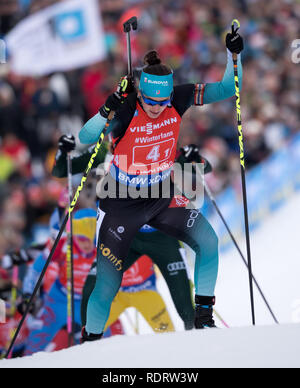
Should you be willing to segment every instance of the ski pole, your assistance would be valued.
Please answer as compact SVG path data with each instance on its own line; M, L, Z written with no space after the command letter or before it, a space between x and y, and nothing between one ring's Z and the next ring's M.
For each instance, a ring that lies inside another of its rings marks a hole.
M130 33L131 29L133 30L137 30L137 19L136 15L125 22L123 25L124 32L126 33L127 37L127 47L128 67L128 74L132 76L133 74L132 63L131 50L131 46Z
M248 265L246 260L240 248L229 227L220 209L217 204L213 195L206 182L204 180L204 187L205 191L210 199L217 212L220 217L232 240L242 259L248 269ZM278 321L271 308L265 296L254 275L252 273L252 277L255 284L265 304L276 324L278 324Z
M114 116L114 112L110 112L109 116L104 129L99 138L89 162L84 173L80 184L77 189L73 199L65 216L63 220L59 231L46 262L27 305L24 313L17 328L13 338L8 349L6 353L5 358L7 358L11 351L14 345L18 335L27 316L34 299L40 287L44 277L46 271L50 263L66 226L67 222L75 207L77 203L80 194L82 190L87 179L87 177L94 163L94 161L98 153L110 123Z
M213 309L214 313L223 325L227 328L229 328L229 326L224 320L221 316L216 310L217 309Z
M19 270L17 265L16 264L13 268L12 277L12 281L11 300L10 315L12 316L15 314L16 310L16 303L18 290L18 286Z
M255 310L254 306L253 283L250 242L249 224L248 215L247 197L246 188L245 168L244 147L243 140L242 119L241 115L240 92L238 74L238 63L237 54L233 53L234 80L235 82L236 107L237 117L237 123L239 138L240 156L241 174L242 186L243 198L244 216L245 226L246 242L247 250L248 268L249 280L250 296L252 319L252 324L255 325ZM236 18L232 22L232 31L236 32L240 27L240 23ZM237 29L234 31L234 25L237 24Z
M136 325L136 331L138 335L139 333L139 318L138 311L136 308L135 313L135 319L136 323L135 327Z
M67 227L67 238L68 242L66 255L67 267L67 321L68 343L69 348L74 344L74 286L73 249L73 230L72 225L73 217L72 212L69 216ZM72 184L72 164L70 151L67 155L68 186L69 202L70 207L73 195Z
M16 310L16 302L17 300L18 286L19 270L17 265L16 264L13 268L12 273L12 282L11 297L10 316L13 323L14 319L14 318ZM8 342L13 338L15 332L15 328L11 326L10 330L10 334ZM10 352L8 356L8 358L12 358L12 352Z
M124 314L126 317L126 318L128 321L131 327L134 331L137 336L139 333L137 325L136 325L133 323L127 310L126 311L125 309Z

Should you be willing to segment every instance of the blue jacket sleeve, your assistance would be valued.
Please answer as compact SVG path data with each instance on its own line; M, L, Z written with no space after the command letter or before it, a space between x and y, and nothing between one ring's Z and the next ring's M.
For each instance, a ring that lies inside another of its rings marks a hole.
M225 72L222 81L214 83L206 83L203 98L203 103L208 104L226 99L235 95L234 69L233 66L232 53L227 49L227 64ZM242 69L241 56L239 53L238 58L238 69L239 83L240 91L242 88Z
M97 142L104 128L107 121L105 118L100 115L100 113L97 113L97 114L87 121L79 133L79 139L82 144L92 144ZM109 130L107 133L110 132Z

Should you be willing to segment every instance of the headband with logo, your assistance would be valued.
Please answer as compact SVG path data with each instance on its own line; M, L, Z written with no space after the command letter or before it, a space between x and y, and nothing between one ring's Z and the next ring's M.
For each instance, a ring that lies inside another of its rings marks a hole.
M154 97L161 98L166 98L170 96L173 91L173 73L166 75L155 75L146 73L143 71L141 75L140 80L139 88L145 96L156 98Z

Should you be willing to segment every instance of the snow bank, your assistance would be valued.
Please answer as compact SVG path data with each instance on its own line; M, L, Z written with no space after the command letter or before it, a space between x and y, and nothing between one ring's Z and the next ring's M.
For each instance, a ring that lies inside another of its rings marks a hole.
M288 325L280 325L227 329L194 330L187 332L181 332L151 335L129 336L117 336L91 343L76 346L72 348L52 353L38 353L31 356L16 359L0 361L0 368L140 368L210 368L227 367L237 368L248 367L259 368L300 367L300 324L292 324Z

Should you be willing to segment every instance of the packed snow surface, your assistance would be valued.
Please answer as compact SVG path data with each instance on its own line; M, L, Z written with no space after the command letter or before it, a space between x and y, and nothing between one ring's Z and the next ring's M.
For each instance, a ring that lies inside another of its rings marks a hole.
M300 324L290 324L288 325L279 325L226 329L194 330L187 332L181 332L152 335L128 336L117 336L95 342L78 345L72 348L52 353L37 353L32 356L9 360L0 360L0 368L82 368L86 367L95 368L203 368L230 367L234 368L251 367L273 368L284 367L300 368Z

